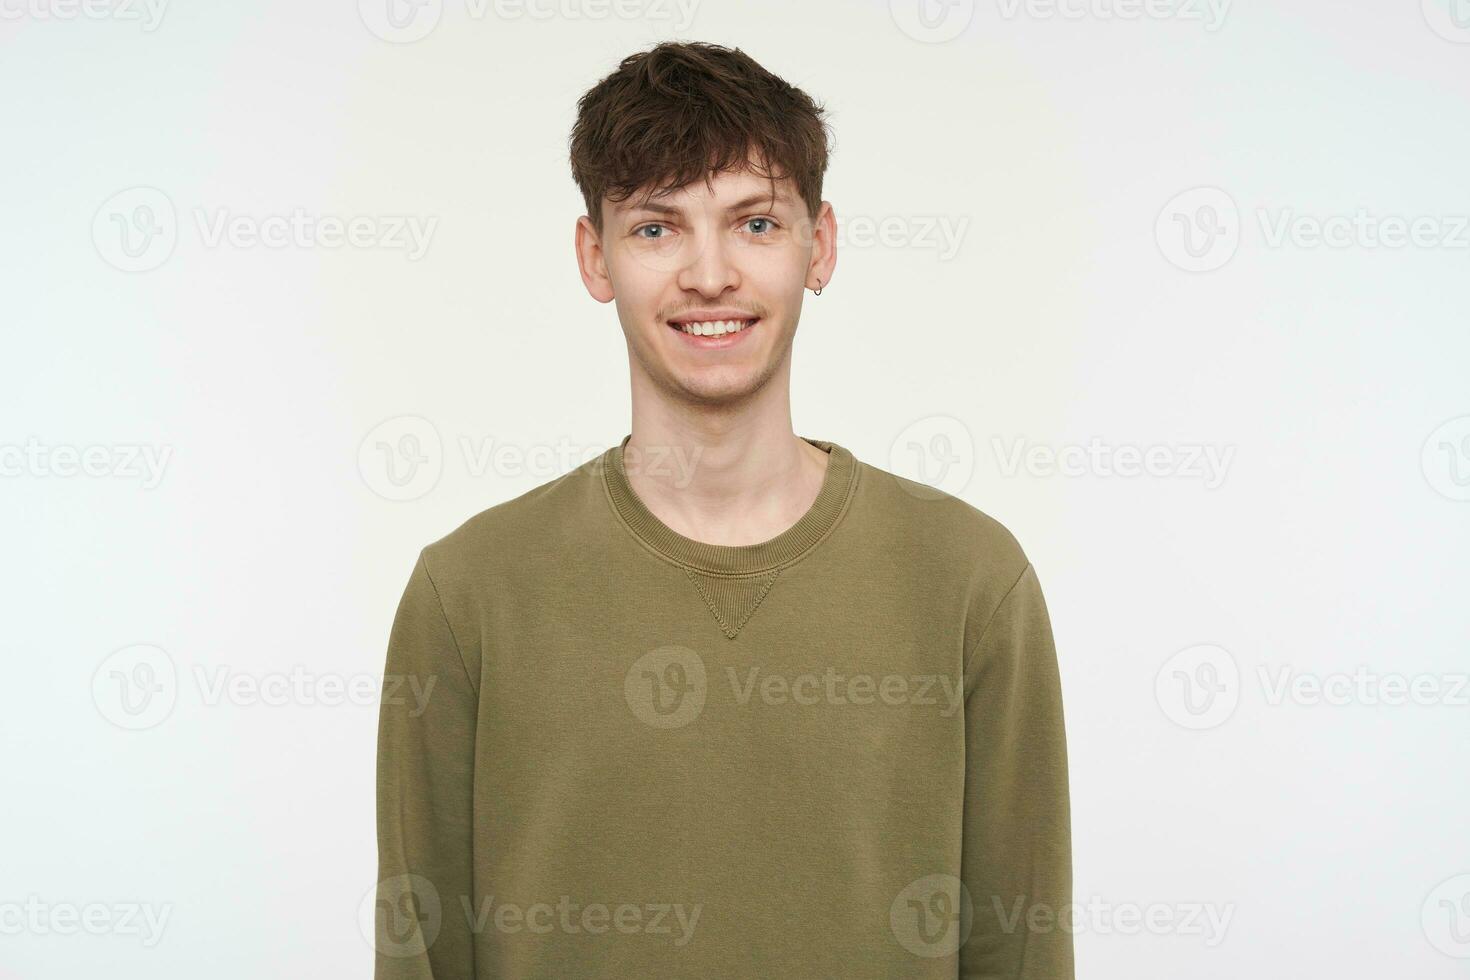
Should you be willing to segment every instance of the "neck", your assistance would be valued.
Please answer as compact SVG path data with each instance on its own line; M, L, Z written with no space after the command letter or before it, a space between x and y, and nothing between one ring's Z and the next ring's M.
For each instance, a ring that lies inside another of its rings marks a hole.
M724 545L745 545L766 542L795 524L810 508L824 484L828 454L794 434L787 398L764 405L746 404L737 411L696 410L655 399L640 400L635 396L631 433L623 455L629 484L651 513L671 529L695 541Z

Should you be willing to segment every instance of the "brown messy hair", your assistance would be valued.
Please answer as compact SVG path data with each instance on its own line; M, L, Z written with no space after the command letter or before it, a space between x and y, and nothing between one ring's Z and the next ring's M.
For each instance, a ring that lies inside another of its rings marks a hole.
M618 68L582 96L569 142L571 169L599 237L603 233L602 199L620 203L644 187L648 196L682 188L703 177L708 185L714 173L746 170L773 181L790 176L813 219L821 206L823 177L828 163L829 135L822 107L801 90L768 71L741 50L703 42L666 42L623 59Z

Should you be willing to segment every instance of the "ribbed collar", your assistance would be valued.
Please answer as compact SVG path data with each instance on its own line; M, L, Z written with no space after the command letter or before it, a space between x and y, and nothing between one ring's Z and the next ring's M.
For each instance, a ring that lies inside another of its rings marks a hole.
M846 448L828 441L799 437L830 455L821 488L812 505L794 525L775 537L756 544L731 546L696 541L674 531L656 517L637 496L629 482L623 464L623 452L631 437L631 432L617 445L607 450L602 468L606 490L615 510L631 532L652 549L676 563L698 571L715 574L748 574L771 570L799 558L821 541L833 528L849 505L858 472L853 455Z

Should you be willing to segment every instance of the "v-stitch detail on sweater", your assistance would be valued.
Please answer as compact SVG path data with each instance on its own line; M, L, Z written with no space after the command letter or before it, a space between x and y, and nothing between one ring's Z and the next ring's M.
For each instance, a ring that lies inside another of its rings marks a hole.
M684 570L727 638L734 639L755 612L774 584L782 569L778 568L767 575L744 578L705 575L685 566Z

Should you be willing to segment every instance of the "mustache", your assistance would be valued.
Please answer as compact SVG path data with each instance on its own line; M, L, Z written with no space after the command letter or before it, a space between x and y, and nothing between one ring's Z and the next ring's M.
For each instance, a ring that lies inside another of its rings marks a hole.
M661 315L661 321L667 322L689 314L697 313L702 307L691 307ZM765 318L766 315L763 310L756 310L746 311L741 307L732 305L728 308L741 312L740 319L756 319Z

